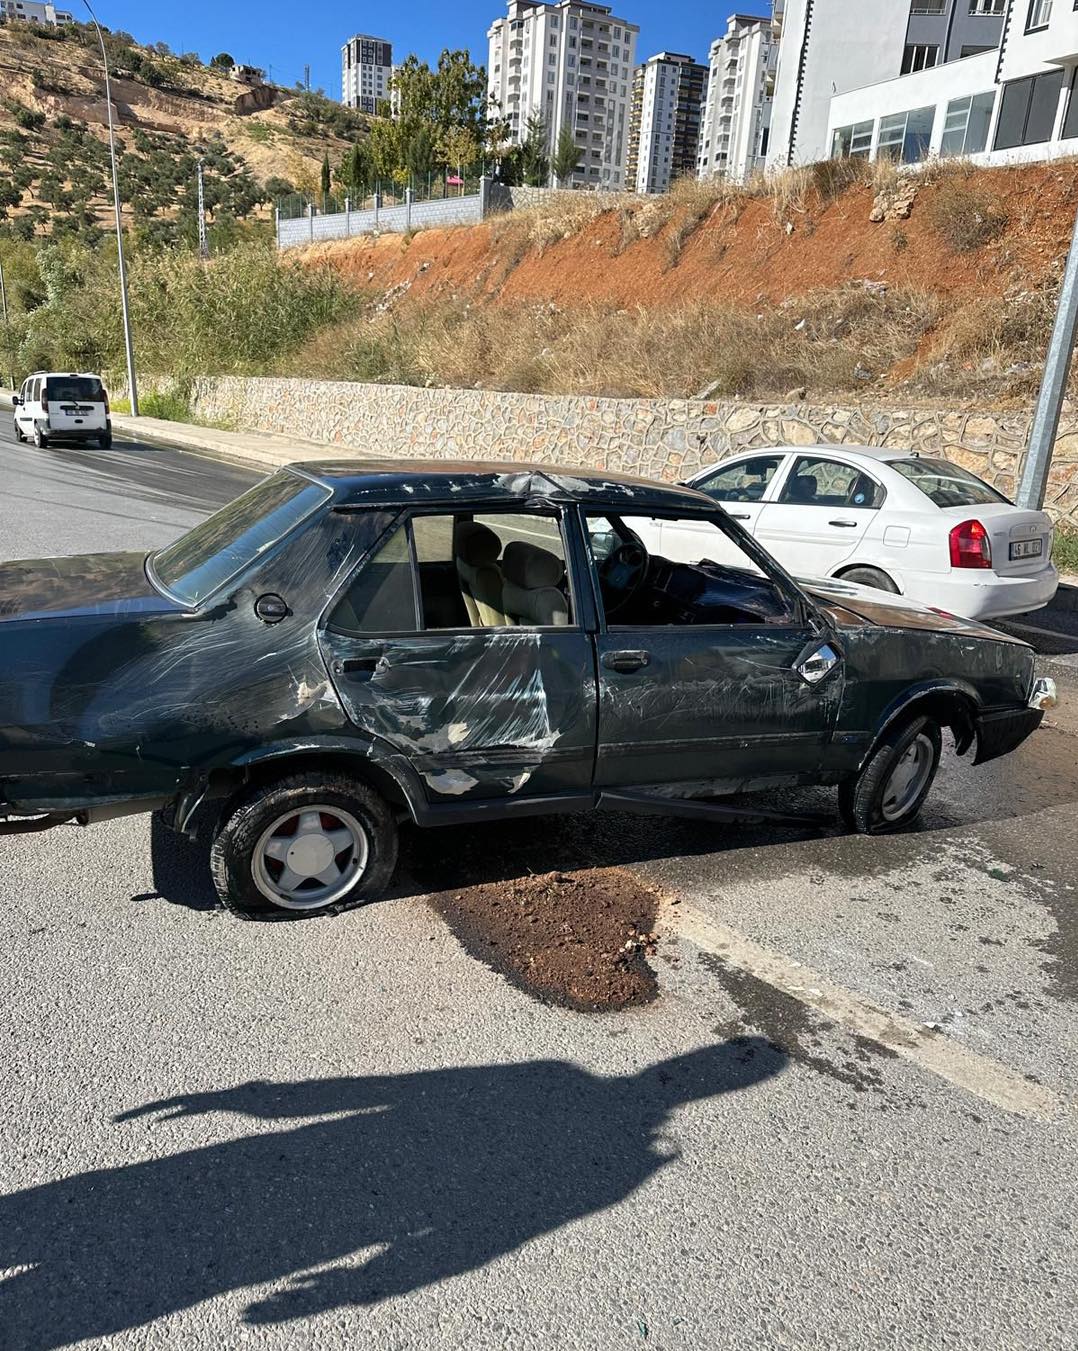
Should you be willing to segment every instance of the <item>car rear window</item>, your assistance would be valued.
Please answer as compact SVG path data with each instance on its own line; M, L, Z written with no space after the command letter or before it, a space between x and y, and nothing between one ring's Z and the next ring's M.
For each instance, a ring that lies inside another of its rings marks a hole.
M918 459L889 461L890 467L909 481L940 508L963 507L1008 502L1007 498L978 477L959 466L944 460Z
M151 556L151 571L165 589L185 603L196 606L244 570L333 495L328 488L285 470L264 480L170 545Z
M92 377L68 376L52 376L46 380L46 398L51 401L94 402L102 402L104 395L103 388L100 380Z

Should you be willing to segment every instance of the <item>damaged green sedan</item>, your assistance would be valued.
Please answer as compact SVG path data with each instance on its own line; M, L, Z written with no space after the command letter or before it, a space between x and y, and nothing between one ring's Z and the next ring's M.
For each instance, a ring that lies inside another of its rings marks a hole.
M0 564L0 834L155 810L178 833L208 824L214 880L222 902L242 916L336 911L378 895L394 872L400 821L422 826L603 808L727 818L746 814L728 796L785 785L834 784L844 819L859 832L893 831L913 822L935 778L944 728L979 763L1015 749L1037 726L1055 691L1036 677L1030 647L985 627L842 582L800 585L710 499L692 490L601 472L510 465L347 461L291 466L271 476L166 549Z

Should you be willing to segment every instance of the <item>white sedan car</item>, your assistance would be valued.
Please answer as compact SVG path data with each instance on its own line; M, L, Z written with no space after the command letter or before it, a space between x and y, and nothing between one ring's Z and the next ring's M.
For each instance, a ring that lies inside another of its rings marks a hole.
M712 496L791 572L806 579L832 577L894 593L969 618L987 619L1025 612L1048 604L1058 589L1058 572L1051 562L1052 522L1046 512L1018 509L991 486L954 463L901 450L831 445L805 448L778 447L733 457L696 475L688 484ZM673 561L690 562L695 544L692 527L653 521L640 532L646 547Z

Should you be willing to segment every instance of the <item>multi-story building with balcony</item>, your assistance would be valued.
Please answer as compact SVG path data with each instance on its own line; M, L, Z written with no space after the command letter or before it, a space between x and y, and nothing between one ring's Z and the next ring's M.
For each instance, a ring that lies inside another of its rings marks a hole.
M342 85L342 103L361 112L375 114L380 103L390 98L390 81L392 73L392 48L389 42L381 38L364 35L355 35L341 47Z
M661 52L638 67L634 77L630 124L627 175L627 188L643 193L665 192L675 178L696 173L701 120L708 68L686 55Z
M772 23L758 17L735 14L729 19L726 33L712 44L709 54L709 69L697 164L698 177L722 176L741 182L762 166L768 149L777 49Z
M510 141L520 144L526 139L529 119L541 117L551 151L557 144L563 128L570 128L580 152L577 167L563 187L621 190L625 188L629 138L630 95L638 26L616 17L609 6L577 0L537 3L532 0L508 0L507 17L496 19L488 32L488 94L507 122Z
M53 27L63 24L75 22L73 14L65 10L59 10L51 3L38 3L34 0L0 0L0 18L13 22L23 22Z

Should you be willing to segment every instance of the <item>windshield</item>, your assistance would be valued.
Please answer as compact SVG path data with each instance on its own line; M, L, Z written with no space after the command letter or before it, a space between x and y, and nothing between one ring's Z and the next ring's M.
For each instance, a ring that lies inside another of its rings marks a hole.
M170 545L151 557L152 571L169 592L186 604L197 605L254 562L332 495L329 489L285 470L263 481Z
M909 481L940 508L965 507L998 503L1005 503L1009 500L982 480L959 466L945 460L925 459L889 461L890 467Z
M94 377L70 376L52 376L46 380L46 399L61 402L65 401L102 402L104 394L100 380Z

